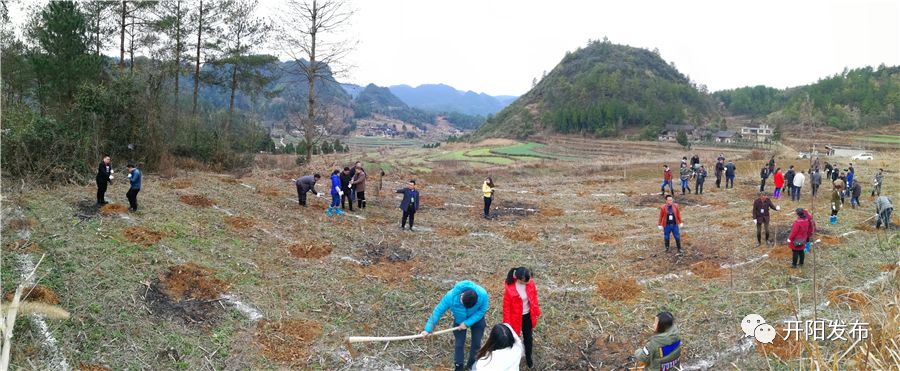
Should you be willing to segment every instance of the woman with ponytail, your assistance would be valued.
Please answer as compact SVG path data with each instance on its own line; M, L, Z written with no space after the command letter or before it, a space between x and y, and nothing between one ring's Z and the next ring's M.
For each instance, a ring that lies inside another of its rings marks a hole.
M505 284L505 291L503 301L503 322L509 325L516 333L521 334L524 345L526 361L529 368L533 367L532 353L533 345L533 330L541 314L536 290L536 286L529 269L525 267L509 269Z

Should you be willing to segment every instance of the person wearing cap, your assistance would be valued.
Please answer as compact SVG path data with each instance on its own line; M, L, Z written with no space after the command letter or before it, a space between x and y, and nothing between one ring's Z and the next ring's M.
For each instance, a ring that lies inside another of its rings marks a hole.
M138 207L137 196L141 189L142 183L141 185L142 176L140 170L136 166L132 164L127 164L127 170L128 174L127 176L130 181L130 187L126 195L129 202L129 211L137 211Z
M757 247L761 245L761 233L764 226L766 243L767 245L771 243L769 229L770 215L769 210L780 210L779 206L774 205L765 192L759 192L759 197L754 201L752 213L753 221L756 226Z
M445 312L450 311L453 316L455 344L454 351L454 371L468 370L475 363L478 350L481 346L481 342L486 324L484 317L489 307L489 298L486 290L472 281L466 280L459 282L450 290L444 296L435 308L427 321L421 334L426 337L431 333ZM471 343L468 355L468 362L464 364L465 358L465 342L467 329L471 329Z
M403 194L403 198L400 205L400 209L403 211L401 222L401 230L405 229L407 218L409 221L409 230L412 231L413 229L415 214L419 207L420 201L419 193L416 188L416 180L410 180L406 188L399 189L395 192Z

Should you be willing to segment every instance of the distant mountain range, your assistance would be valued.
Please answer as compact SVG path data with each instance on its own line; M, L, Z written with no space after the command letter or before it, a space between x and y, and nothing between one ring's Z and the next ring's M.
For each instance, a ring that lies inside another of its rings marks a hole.
M478 93L471 91L461 91L444 84L425 84L414 87L407 85L395 85L389 87L390 91L407 104L412 107L432 112L455 112L470 115L478 115L485 116L497 113L518 97L512 96L493 96L483 93Z

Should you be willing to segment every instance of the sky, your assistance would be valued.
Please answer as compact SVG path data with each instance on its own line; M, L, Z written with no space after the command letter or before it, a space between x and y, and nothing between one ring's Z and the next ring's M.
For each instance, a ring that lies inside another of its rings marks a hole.
M552 69L567 52L585 46L588 41L607 38L614 43L659 50L661 56L698 84L705 84L710 91L758 85L782 88L812 83L821 78L839 73L845 68L900 64L900 0L837 0L667 1L481 0L356 0L349 3L356 11L348 28L332 38L355 40L359 44L348 57L349 73L339 80L364 85L372 82L378 85L444 83L459 89L498 95L522 95L530 89L533 79ZM276 18L283 1L261 0L258 15L268 18ZM12 9L13 22L23 21L23 13ZM263 47L265 51L286 56L273 47Z

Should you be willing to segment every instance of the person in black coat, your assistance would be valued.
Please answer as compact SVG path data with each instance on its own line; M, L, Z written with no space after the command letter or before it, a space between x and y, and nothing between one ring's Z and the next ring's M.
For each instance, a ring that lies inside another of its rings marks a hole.
M414 219L416 211L419 207L420 200L419 193L416 188L416 180L410 180L406 188L399 189L395 192L403 194L403 198L401 202L400 207L403 213L401 223L401 230L405 228L406 223L408 218L411 232L413 229Z
M345 167L340 175L341 186L343 193L341 197L341 206L344 207L344 202L349 200L349 206L348 210L352 212L353 210L353 204L354 200L351 196L351 191L350 184L353 178L353 174L352 176L349 167Z
M104 155L98 166L98 172L96 176L97 188L97 192L96 196L98 205L103 205L108 203L105 199L105 194L108 184L113 178L112 173L114 172L111 166L111 160L109 155Z

